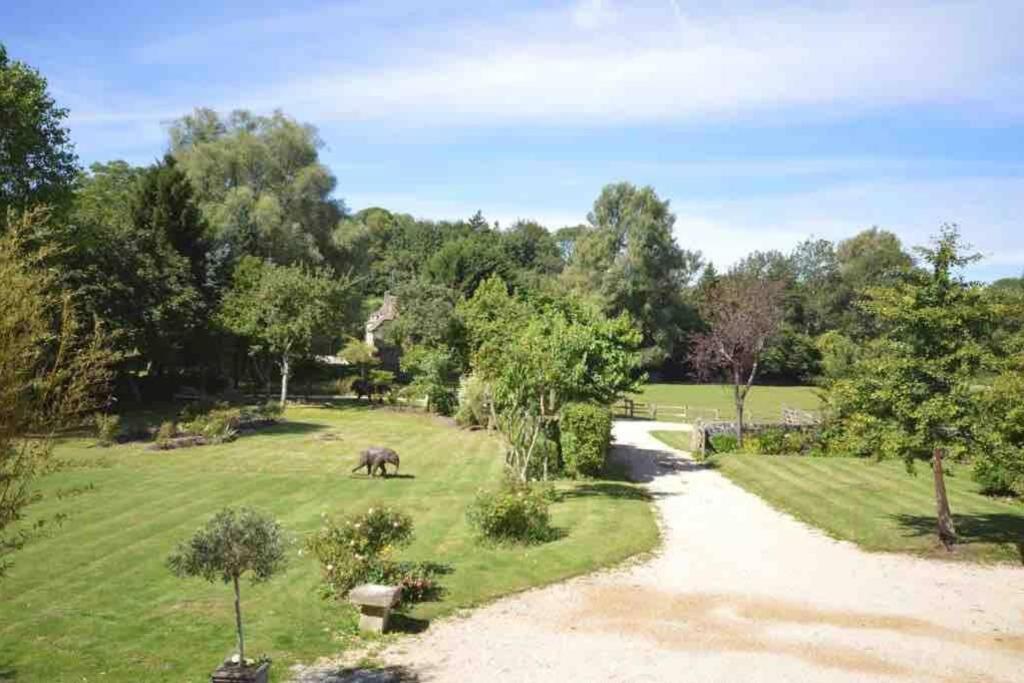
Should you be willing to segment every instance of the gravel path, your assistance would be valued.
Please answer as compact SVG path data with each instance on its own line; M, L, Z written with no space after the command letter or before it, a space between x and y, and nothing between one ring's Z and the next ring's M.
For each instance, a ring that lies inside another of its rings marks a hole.
M393 668L374 674L330 674L328 668L306 671L300 681L566 681L835 681L1006 681L1024 681L1024 570L1012 567L989 568L862 552L849 543L835 541L773 509L711 470L704 469L649 435L655 429L686 429L684 425L619 421L615 425L616 457L628 459L637 478L647 483L662 517L663 547L653 559L502 599L466 615L436 622L423 634L402 639L379 657Z

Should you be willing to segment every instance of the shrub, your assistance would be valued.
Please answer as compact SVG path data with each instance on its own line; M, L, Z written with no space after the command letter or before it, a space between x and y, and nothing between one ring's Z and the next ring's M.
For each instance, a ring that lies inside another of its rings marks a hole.
M187 404L179 411L179 420L182 422L191 422L197 418L207 414L216 409L223 408L228 408L229 404L222 402L218 402L212 398L208 397L204 397Z
M715 453L725 453L736 452L738 449L738 443L736 435L728 433L712 434L709 439L711 445Z
M212 443L221 443L233 440L235 437L242 418L241 409L224 407L215 409L204 415L197 416L189 422L182 425L183 430L191 434L203 437Z
M994 444L987 448L983 455L978 455L973 464L973 477L980 485L984 493L992 495L1009 495L1024 496L1024 450L1005 444Z
M218 579L233 584L239 661L242 665L246 665L240 601L240 578L248 573L253 584L266 581L286 568L287 560L285 549L288 542L280 525L270 516L251 509L244 508L239 511L225 509L212 518L187 541L180 544L167 559L167 565L174 574L181 577L201 577L211 583Z
M562 453L567 473L573 477L585 476L590 477L599 476L604 470L607 454L611 441L612 420L610 412L602 406L584 403L575 403L565 406L562 412L560 424Z
M268 420L279 421L283 416L284 412L284 408L279 401L271 400L255 408L255 412L258 418Z
M97 437L98 441L101 446L110 446L116 443L120 428L120 418L118 415L98 413L94 417L94 421L97 433Z
M477 426L482 427L490 427L491 419L491 391L489 385L477 375L471 374L461 377L458 398L458 409L455 415L455 420L460 426L467 427Z
M164 421L161 424L156 434L155 439L156 444L162 449L166 449L170 446L171 442L177 435L177 425L172 421Z
M780 428L767 428L756 435L756 448L755 452L768 455L780 455L790 452L787 447L786 431Z
M348 517L336 522L325 517L323 527L307 541L307 547L317 558L321 565L325 597L344 598L353 587L368 582L403 586L403 602L415 602L436 595L439 589L433 577L442 571L440 566L427 563L396 563L390 558L396 549L408 545L412 537L412 520L408 515L390 507L372 507L364 513Z
M537 543L553 539L554 531L550 524L549 508L550 499L545 490L525 485L505 487L497 491L480 491L467 512L467 518L471 525L476 528L482 538L496 542Z

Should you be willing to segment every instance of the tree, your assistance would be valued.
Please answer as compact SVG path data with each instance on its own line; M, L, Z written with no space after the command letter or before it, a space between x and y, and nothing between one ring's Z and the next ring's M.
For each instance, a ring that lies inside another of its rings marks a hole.
M285 538L280 525L271 517L249 508L238 510L226 509L215 515L186 542L182 543L167 559L167 565L174 574L181 577L200 577L211 583L219 578L225 583L233 583L239 666L246 666L240 594L240 578L250 572L253 585L266 581L286 568Z
M839 243L836 248L836 257L839 281L835 293L835 305L840 314L839 323L842 333L857 339L866 339L872 337L876 331L871 326L870 319L864 318L864 309L859 306L862 293L872 287L889 286L897 282L905 272L913 268L913 259L903 248L898 236L888 231L873 227Z
M282 264L296 263L320 264L333 262L332 233L345 213L344 204L331 198L337 180L318 159L318 151L323 144L313 126L300 124L278 110L268 117L256 116L246 111L235 111L224 118L211 109L197 109L194 113L175 121L171 128L171 150L194 186L197 200L215 241L227 248L234 260L246 254L266 258Z
M619 183L604 187L588 216L590 230L576 236L572 244L572 258L564 273L564 281L581 293L596 293L607 315L616 316L624 312L629 313L641 326L647 364L658 364L672 357L685 333L697 325L694 312L683 297L683 291L700 267L700 253L680 249L673 235L675 219L666 200L661 200L651 187L638 188L628 183Z
M742 446L744 401L757 375L762 354L773 335L778 333L783 315L782 306L783 282L747 276L732 276L723 279L711 290L702 311L709 328L706 332L694 335L690 358L694 366L704 378L723 370L732 384L736 414L736 435L738 443Z
M73 206L56 240L62 245L62 272L68 284L80 293L76 300L83 314L100 318L111 331L125 360L121 370L140 399L135 377L144 369L149 378L168 378L196 368L219 369L219 346L210 322L223 281L227 279L206 235L207 227L195 202L189 181L172 156L168 156L147 169L135 168L122 161L94 165L77 179Z
M267 353L276 357L281 375L280 401L283 406L287 402L288 383L294 358L308 356L317 337L330 337L340 331L340 317L346 306L347 281L339 280L324 268L312 269L300 265L280 266L248 256L240 262L235 272L233 288L224 296L219 318L229 330L250 340L252 353Z
M981 286L966 281L956 271L978 257L966 254L955 226L944 226L932 247L917 249L928 269L907 270L896 284L866 289L862 306L873 326L879 330L878 337L867 345L848 376L829 383L825 397L830 426L826 432L827 449L845 454L903 459L912 472L915 461L931 459L935 488L939 539L949 548L957 538L944 483L943 460L965 456L974 444L979 443L977 397L973 389L978 373L990 360L986 343L994 319Z
M46 205L56 210L62 209L70 197L71 187L78 170L77 159L68 129L63 125L69 111L58 106L48 92L46 79L36 70L22 62L10 60L4 46L0 43L0 232L4 229L10 208L20 212L34 205Z
M542 434L547 442L557 445L559 415L563 405L571 401L593 402L608 405L624 392L635 390L642 376L640 354L641 334L627 314L610 319L595 307L572 298L524 303L512 298L499 278L491 278L479 288L476 295L461 308L471 341L473 373L492 386L498 425L509 443L509 464L520 479L525 481L530 474L532 458ZM543 450L542 473L546 477L549 467L550 450Z
M44 471L50 461L52 438L56 431L79 423L83 417L106 403L114 355L109 351L105 332L97 325L86 327L75 313L72 293L59 289L59 275L52 266L53 251L30 246L30 236L41 230L47 216L36 208L10 220L6 234L0 235L0 576L8 565L6 557L28 540L30 530L6 534L12 524L22 519L25 507L40 497L31 487L35 477Z

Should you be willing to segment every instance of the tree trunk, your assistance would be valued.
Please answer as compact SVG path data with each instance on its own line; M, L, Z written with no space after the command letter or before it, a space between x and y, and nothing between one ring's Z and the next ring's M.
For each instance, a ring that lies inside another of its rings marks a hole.
M937 511L938 535L940 540L947 550L951 550L952 546L957 540L956 533L949 505L944 478L942 462L944 455L942 448L935 448L933 452L933 467L934 483Z
M240 663L241 666L245 666L244 638L241 612L239 579L236 575L233 580L235 599L234 604L235 608L236 624L238 640L238 647Z
M280 403L283 408L286 405L287 397L289 374L290 376L290 363L287 354L282 356L281 367L281 386Z
M744 398L740 391L739 378L737 375L734 385L734 399L736 414L735 430L737 441L737 448L742 447L743 443L743 418Z

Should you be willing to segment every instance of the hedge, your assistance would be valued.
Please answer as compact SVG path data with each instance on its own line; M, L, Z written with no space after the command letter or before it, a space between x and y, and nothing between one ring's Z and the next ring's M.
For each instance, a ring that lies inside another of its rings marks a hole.
M607 455L611 443L612 417L610 412L606 407L594 404L582 403L567 404L562 412L560 425L562 453L567 474L572 477L598 477L603 473Z

